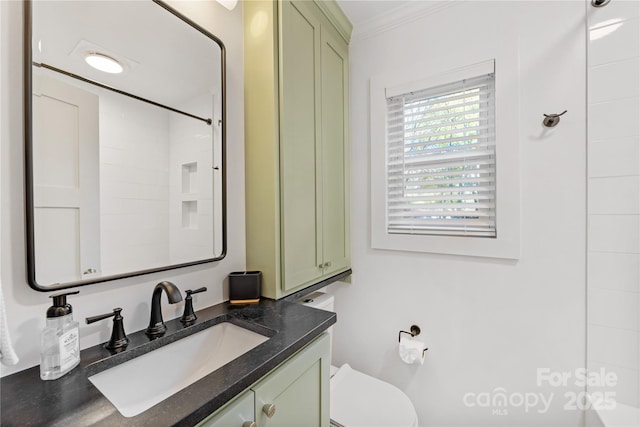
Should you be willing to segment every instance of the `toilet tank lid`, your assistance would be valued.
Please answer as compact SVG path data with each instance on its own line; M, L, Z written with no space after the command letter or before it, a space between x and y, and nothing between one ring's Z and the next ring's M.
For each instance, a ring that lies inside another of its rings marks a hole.
M321 292L314 292L297 300L297 302L318 309L330 311L334 311L334 299L333 295Z
M408 396L395 386L351 368L348 364L343 364L331 379L330 384L330 418L343 426L379 426L414 427L418 425L417 415L414 407Z

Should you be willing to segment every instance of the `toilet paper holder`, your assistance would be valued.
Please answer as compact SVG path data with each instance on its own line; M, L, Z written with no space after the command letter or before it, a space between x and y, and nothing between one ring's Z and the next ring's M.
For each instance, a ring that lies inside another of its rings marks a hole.
M410 335L412 338L420 334L422 332L421 331L420 327L416 325L412 325L410 328L410 332L402 330L399 331L398 335L398 339L399 343L401 340L401 336L403 333L406 334ZM424 356L424 353L429 349L425 347L422 353Z

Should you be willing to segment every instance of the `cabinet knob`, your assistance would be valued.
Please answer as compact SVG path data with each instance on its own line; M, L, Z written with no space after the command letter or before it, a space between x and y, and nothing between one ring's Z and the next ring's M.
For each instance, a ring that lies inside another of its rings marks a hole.
M242 424L242 427L257 427L257 424L253 421L247 421Z
M325 265L321 263L321 264L318 265L318 268L322 269L323 267L324 269Z
M269 418L273 417L276 411L276 406L273 404L265 404L264 406L263 404L262 410L266 415Z

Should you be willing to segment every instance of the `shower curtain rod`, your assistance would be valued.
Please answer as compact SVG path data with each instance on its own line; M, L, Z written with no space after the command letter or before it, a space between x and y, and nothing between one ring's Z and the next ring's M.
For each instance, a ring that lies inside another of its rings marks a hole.
M179 110L147 99L103 84L86 78L81 76L55 67L45 63L41 63L33 62L32 64L37 67L47 69L73 78L99 87L110 91L115 92L152 105L166 109L170 111L184 115L204 122L211 126L212 123L212 118L204 118Z

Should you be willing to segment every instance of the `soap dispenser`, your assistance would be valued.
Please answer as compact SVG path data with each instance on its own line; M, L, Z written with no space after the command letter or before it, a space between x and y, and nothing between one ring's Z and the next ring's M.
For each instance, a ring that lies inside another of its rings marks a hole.
M53 305L48 308L46 315L46 325L41 334L40 375L42 380L54 380L66 374L79 364L80 359L79 342L79 323L73 320L72 313L72 306L67 303L67 295L79 294L79 290L49 295L53 300Z

